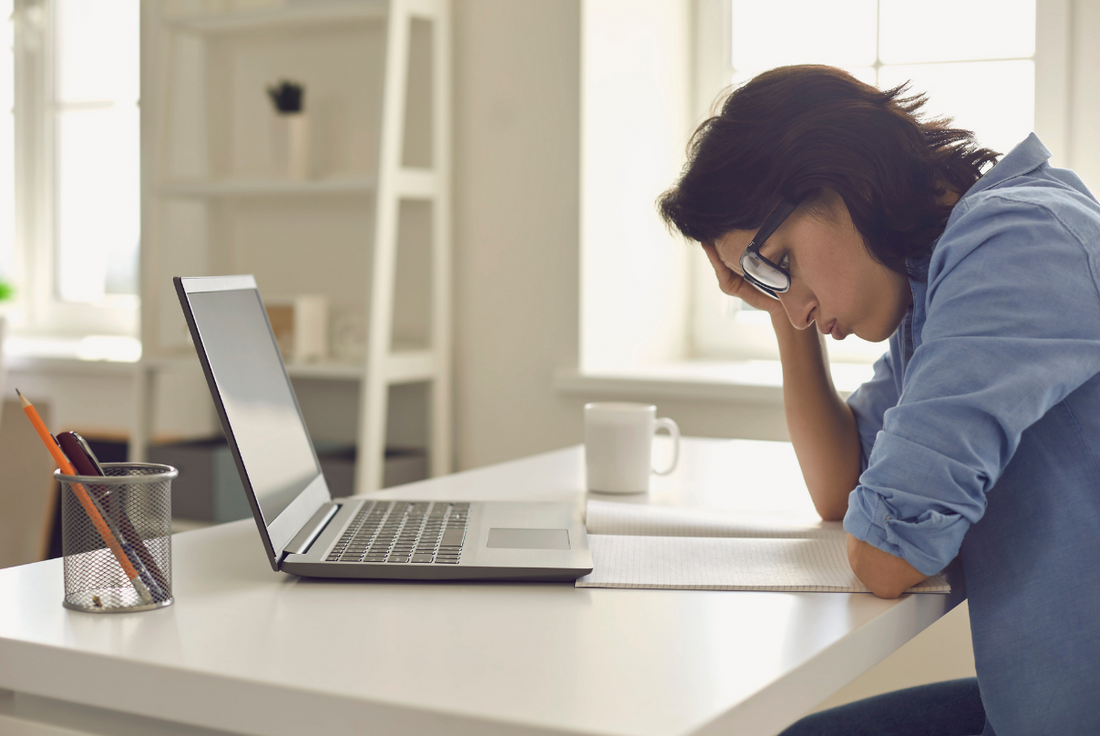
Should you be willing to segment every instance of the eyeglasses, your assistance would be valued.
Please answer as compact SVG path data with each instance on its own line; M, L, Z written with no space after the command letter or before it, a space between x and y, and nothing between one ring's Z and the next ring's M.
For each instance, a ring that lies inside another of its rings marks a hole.
M739 262L744 278L755 287L772 298L778 299L778 294L788 292L792 278L786 269L762 256L759 251L769 237L775 232L797 207L805 197L804 195L795 200L785 200L771 213L758 230L752 241L742 254Z

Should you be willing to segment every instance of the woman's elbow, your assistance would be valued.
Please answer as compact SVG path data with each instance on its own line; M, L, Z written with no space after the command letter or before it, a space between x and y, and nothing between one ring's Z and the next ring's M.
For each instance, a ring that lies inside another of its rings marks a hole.
M849 534L847 547L849 563L855 576L878 597L888 599L898 598L913 586L923 581L927 576L917 570L904 560L893 556L857 539Z
M841 500L833 500L828 502L820 501L815 498L813 499L815 508L817 512L823 521L843 521L848 509L847 498L846 496Z

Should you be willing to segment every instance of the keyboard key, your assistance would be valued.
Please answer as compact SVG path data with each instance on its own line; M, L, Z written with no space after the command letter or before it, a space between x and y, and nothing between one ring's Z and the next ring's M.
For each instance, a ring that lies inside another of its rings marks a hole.
M459 564L459 558L445 557L436 557L434 560L435 563L442 564Z
M407 556L401 556L399 557L391 556L386 559L386 563L408 563L409 559Z
M428 563L432 562L433 558L433 554L414 554L411 558L411 563Z
M455 529L449 528L444 533L441 541L440 542L440 546L459 546L462 544L465 533L465 529Z

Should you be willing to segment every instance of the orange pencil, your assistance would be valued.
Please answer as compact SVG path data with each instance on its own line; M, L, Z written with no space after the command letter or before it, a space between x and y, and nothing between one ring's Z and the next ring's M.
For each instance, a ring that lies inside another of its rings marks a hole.
M129 559L95 503L80 483L73 483L72 487L76 496L93 524L123 569L145 604L153 603L154 599L139 573ZM16 389L25 413L49 451L55 462L65 475L77 475L75 470L46 426L29 400Z

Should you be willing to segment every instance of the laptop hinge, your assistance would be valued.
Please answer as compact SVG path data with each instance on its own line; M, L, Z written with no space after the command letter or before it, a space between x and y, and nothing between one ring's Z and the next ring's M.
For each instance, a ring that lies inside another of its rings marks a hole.
M283 556L290 554L304 554L313 542L340 508L340 503L330 502L321 506L311 518L287 545L284 549Z

